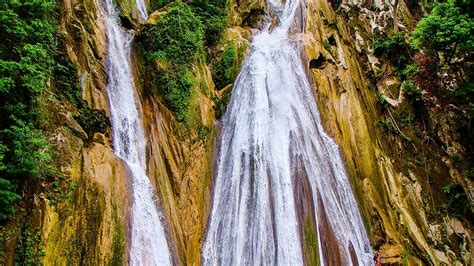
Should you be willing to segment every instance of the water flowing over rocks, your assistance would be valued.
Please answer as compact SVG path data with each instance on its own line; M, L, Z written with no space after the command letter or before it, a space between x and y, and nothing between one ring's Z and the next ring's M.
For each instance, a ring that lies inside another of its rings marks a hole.
M300 27L295 27L295 16L301 9L300 2L296 0L284 3L270 2L270 7L278 17L279 24L273 27L268 25L252 39L250 50L235 84L229 108L223 121L218 157L212 211L203 250L203 265L275 264L282 265L302 264L304 260L303 243L305 238L304 229L315 230L318 248L316 253L321 263L330 265L371 264L372 254L368 240L337 146L326 134L322 128L304 65L299 56L299 45L289 37ZM298 216L302 201L313 205L304 217ZM300 191L299 182L306 183L306 198L299 198L295 193ZM307 218L310 224L304 228Z

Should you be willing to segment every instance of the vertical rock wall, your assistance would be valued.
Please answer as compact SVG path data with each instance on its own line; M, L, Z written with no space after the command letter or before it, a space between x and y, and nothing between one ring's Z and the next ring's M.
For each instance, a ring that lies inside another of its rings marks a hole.
M452 216L441 219L428 219L435 210L434 204L442 204L440 186L429 180L440 180L438 184L450 176L457 181L456 170L447 162L446 156L439 146L424 146L424 142L416 138L409 141L388 136L376 123L385 117L393 115L378 103L377 91L399 81L392 74L376 84L369 78L370 73L391 67L373 56L372 46L374 30L391 31L391 12L384 15L385 11L376 9L381 3L368 1L364 2L355 1L335 4L328 1L316 0L308 0L305 21L305 31L301 38L304 44L309 66L314 63L309 73L314 82L315 94L325 127L339 143L362 211L372 246L381 256L383 262L440 263L454 264L468 261L470 251L458 246L458 242L452 240L453 232L444 234L439 231L448 230L451 223L458 220ZM413 17L403 0L399 2L399 11L402 24L413 26ZM429 152L432 164L417 165L409 161L421 154L425 156ZM471 231L461 227L463 241L471 243ZM443 119L441 113L437 119ZM397 100L402 102L403 98Z

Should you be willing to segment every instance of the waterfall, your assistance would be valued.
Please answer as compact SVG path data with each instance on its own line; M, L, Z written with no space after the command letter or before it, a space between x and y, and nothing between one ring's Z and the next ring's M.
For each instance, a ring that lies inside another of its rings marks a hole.
M140 15L140 19L143 21L145 21L147 18L148 17L147 12L146 5L144 1L145 0L137 0L136 3L137 8Z
M252 39L250 51L236 80L230 103L222 124L211 214L202 253L203 265L300 265L304 264L303 239L304 225L303 214L314 224L317 238L317 250L320 265L373 265L372 252L337 144L324 131L301 56L301 44L291 39L294 33L295 14L303 8L299 0L269 0L270 14L277 16L266 21L278 20L278 25L272 28L270 22Z
M164 228L161 221L161 215L158 210L153 185L145 173L146 165L146 154L145 150L146 140L140 117L138 97L134 89L134 83L130 60L131 43L133 39L133 32L123 29L119 22L117 10L112 0L104 0L106 19L106 33L108 42L107 57L107 73L108 79L107 92L109 101L113 138L114 152L127 163L130 170L132 188L131 231L129 265L171 265L171 254L166 240ZM146 8L140 11L142 21L146 19ZM137 7L144 6L143 0L137 0Z

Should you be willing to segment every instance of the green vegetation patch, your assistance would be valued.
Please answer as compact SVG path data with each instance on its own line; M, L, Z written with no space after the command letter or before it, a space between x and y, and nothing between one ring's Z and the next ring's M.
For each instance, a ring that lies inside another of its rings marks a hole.
M469 201L465 191L461 184L457 183L451 183L448 185L443 187L443 192L448 199L447 211L451 214L457 216L461 218L468 216L472 217L473 214L471 213Z
M219 55L216 61L212 66L212 75L215 85L218 89L222 89L226 86L233 83L235 79L237 74L235 58L236 58L236 49L234 45L230 45L225 48L223 52Z
M174 113L177 120L181 122L187 121L188 115L188 110L191 99L191 91L194 81L194 77L191 70L192 63L199 58L204 58L204 30L201 21L187 4L180 2L176 2L168 5L169 11L153 25L149 24L145 25L138 39L143 49L145 60L148 65L154 63L159 66L157 75L152 92L162 95L166 106Z
M0 6L0 56L0 119L1 123L0 128L0 201L2 205L0 212L0 223L10 218L15 209L13 204L20 199L20 191L26 182L33 181L47 177L52 174L51 159L51 147L47 140L47 135L38 125L38 113L35 109L36 99L44 90L47 82L51 76L54 55L56 51L56 24L51 14L55 12L56 4L54 0L37 1L31 0L24 0L20 1L1 1Z
M203 0L199 1L194 1L190 3L191 9L192 7L194 13L199 17L202 23L204 31L205 43L206 47L210 47L216 44L220 39L227 25L227 18L225 10L226 1L222 0L212 1Z
M42 259L45 255L44 248L41 238L41 232L38 230L33 233L29 225L27 225L23 230L21 237L18 239L17 244L15 256L15 265L42 265Z
M227 19L224 11L225 1L212 2L208 1L194 1L190 3L162 1L156 5L166 11L155 24L146 24L138 37L138 41L142 48L143 55L146 65L154 65L157 69L151 91L162 96L165 104L173 113L178 121L188 124L190 117L191 102L193 97L192 88L197 86L192 67L194 62L199 61L204 62L206 58L206 47L210 47L217 43L225 29Z
M77 110L73 115L73 116L84 130L87 134L88 139L86 140L86 144L91 143L94 133L99 132L105 133L111 126L110 122L103 110L91 109L87 103L82 97L80 83L77 73L77 68L69 59L66 54L64 54L60 51L58 51L55 60L55 64L53 69L55 97L62 101L67 101L73 105ZM64 48L59 50L65 50Z
M59 102L70 102L77 110L75 117L86 132L90 135L97 131L104 131L109 124L103 112L91 109L82 99L76 68L65 53L56 19L60 8L56 0L17 0L15 1L1 1L0 6L0 62L0 129L0 204L0 224L8 221L12 216L15 210L15 204L20 200L25 188L30 187L30 194L41 187L36 186L38 182L55 181L62 177L54 165L53 159L54 147L49 140L49 131L58 126L53 122L44 121L50 118L41 117L45 114L49 117L54 111L47 108L54 108L41 103L42 99ZM48 95L44 96L47 89Z
M438 3L427 17L421 20L412 34L413 38L413 45L418 48L422 48L425 52L432 53L442 52L446 64L450 64L454 57L458 55L462 55L467 52L474 50L474 38L472 37L474 32L474 21L471 14L462 9L470 7L465 5L464 1L459 1L455 2L451 0L443 3Z
M394 64L395 68L399 71L403 70L405 66L411 62L410 60L411 48L409 44L406 39L404 32L398 32L389 37L382 35L377 35L374 39L374 55L387 59Z

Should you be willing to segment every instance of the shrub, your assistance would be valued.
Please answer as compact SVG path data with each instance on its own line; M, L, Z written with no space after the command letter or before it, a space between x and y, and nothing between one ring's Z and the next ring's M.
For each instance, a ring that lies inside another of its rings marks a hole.
M217 88L221 89L228 85L232 83L237 75L235 67L235 55L236 53L234 45L230 45L221 53L217 60L217 62L212 65L212 74L214 82Z
M448 212L454 215L457 215L462 217L466 215L466 214L470 212L470 204L464 189L461 184L457 183L452 183L443 187L443 193L447 196L448 200Z
M413 39L412 43L414 47L422 49L429 53L433 54L440 51L443 55L446 64L450 64L453 58L459 55L474 49L474 40L472 36L474 33L474 20L467 14L463 13L462 9L452 0L449 0L443 3L437 3L429 15L418 23L412 34ZM462 4L466 1L460 1Z
M87 134L90 141L93 137L94 133L99 132L105 132L110 126L110 122L106 116L104 111L102 110L93 109L89 108L87 104L83 102L83 106L80 110L79 113L75 118Z
M421 92L412 80L406 80L402 82L401 87L406 93L408 96L415 100L420 100L421 94Z
M146 25L140 35L138 39L143 49L145 60L148 63L158 60L165 62L165 66L158 70L157 77L155 82L153 92L158 93L163 97L165 105L174 113L177 120L181 122L187 121L191 94L191 90L194 80L191 69L192 63L197 59L204 58L204 33L203 26L199 17L194 14L192 9L187 4L180 2L176 2L169 5L169 11L154 25Z
M0 131L0 135L3 135L5 145L1 145L0 158L0 200L2 207L0 211L0 221L8 220L14 212L14 203L22 198L16 192L23 187L26 182L30 181L34 182L47 177L53 175L54 171L52 164L51 147L47 140L43 131L35 128L32 124L25 124L22 120L17 120L17 123L7 128Z
M42 265L42 259L45 255L44 246L41 240L41 232L38 230L33 234L29 228L29 226L26 226L22 233L21 238L18 239L16 252L15 257L15 265Z
M406 46L405 37L403 32L397 32L399 33L394 33L394 35L390 37L382 36L384 35L379 35L374 38L374 54L377 56L388 58L395 53L405 50Z
M405 67L406 68L402 71L402 75L407 78L412 78L418 75L419 71L419 69L418 65L414 64L410 64Z
M33 184L56 173L52 163L52 147L47 138L47 133L40 128L37 107L37 98L45 91L47 81L54 82L53 75L58 52L57 27L54 15L57 9L56 0L23 0L21 1L1 1L0 6L0 120L0 126L0 204L0 222L4 222L10 218L14 211L14 203L19 200L21 192L27 183Z
M139 37L139 41L144 49L145 57L149 62L157 59L161 59L177 65L190 65L198 56L203 54L204 48L204 30L200 18L195 15L192 10L187 4L180 2L174 2L169 5L169 11L155 24L149 24L145 25Z
M411 52L411 48L406 40L404 32L397 32L390 37L386 37L379 35L374 38L374 55L380 57L385 58L392 62L398 70L403 70L407 64L409 64L411 59L410 56Z
M4 221L10 219L10 217L14 214L15 210L15 202L19 201L22 197L13 191L15 191L15 187L12 185L10 181L2 178L0 178L0 205L2 206L2 210L0 212L0 221Z
M58 52L55 58L55 64L53 68L55 97L64 98L60 100L66 100L78 109L78 113L74 115L74 117L88 135L88 141L92 140L94 133L99 132L104 132L110 127L110 123L103 110L91 109L85 100L83 100L81 93L81 89L76 67L65 54Z
M224 8L219 7L219 3L210 2L200 0L202 1L194 1L189 4L193 9L194 13L198 16L203 24L203 26L205 37L205 45L209 47L213 45L218 42L222 35L226 27L227 23L227 17Z

